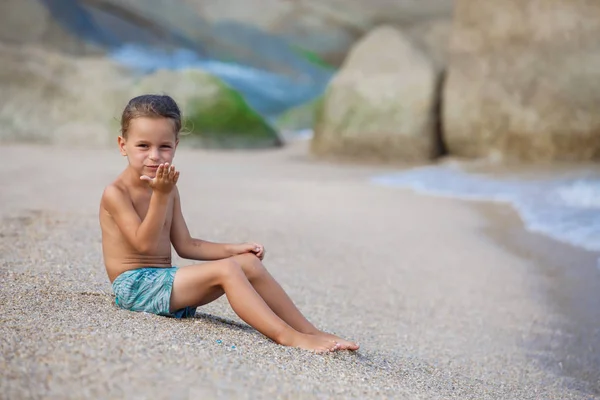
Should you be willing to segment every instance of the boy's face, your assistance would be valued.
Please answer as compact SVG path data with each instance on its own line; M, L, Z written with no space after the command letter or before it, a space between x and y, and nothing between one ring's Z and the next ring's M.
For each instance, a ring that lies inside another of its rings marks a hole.
M119 136L118 141L121 154L128 157L129 164L140 176L145 175L152 178L155 177L158 166L162 163L172 163L178 143L174 130L173 122L167 118L155 118L139 117L130 121L127 139Z

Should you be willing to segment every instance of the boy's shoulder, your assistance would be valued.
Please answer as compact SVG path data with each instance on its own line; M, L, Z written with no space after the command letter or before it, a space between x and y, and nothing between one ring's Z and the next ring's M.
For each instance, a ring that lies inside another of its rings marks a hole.
M102 195L101 202L104 208L110 208L116 204L125 200L130 200L130 196L127 187L121 179L117 179L105 187Z

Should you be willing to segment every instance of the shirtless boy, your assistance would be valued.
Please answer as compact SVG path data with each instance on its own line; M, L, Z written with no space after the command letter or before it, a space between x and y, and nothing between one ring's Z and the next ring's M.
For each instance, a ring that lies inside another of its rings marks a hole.
M121 154L128 158L128 166L103 192L99 214L102 236L104 262L119 307L133 311L141 311L178 318L193 317L197 307L211 302L225 294L232 308L241 319L278 344L319 352L326 352L344 349L358 350L357 344L318 330L305 318L262 264L265 253L263 246L256 243L229 244L215 243L191 237L182 213L180 195L176 185L181 174L172 163L178 143L178 137L181 126L181 113L176 103L171 97L163 95L144 95L133 98L124 109L121 120L121 136L117 139ZM179 268L171 265L171 243L181 258L206 262Z

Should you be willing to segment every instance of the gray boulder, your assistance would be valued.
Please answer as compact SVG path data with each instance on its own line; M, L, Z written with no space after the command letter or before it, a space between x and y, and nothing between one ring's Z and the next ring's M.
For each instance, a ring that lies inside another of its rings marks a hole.
M382 161L422 161L431 159L440 153L436 135L434 114L436 85L436 72L433 63L398 30L387 26L376 29L356 44L339 72L330 83L317 112L312 148L313 153L322 156L335 156Z
M543 0L488 2L476 0L458 0L450 53L449 69L443 99L444 139L450 154L467 158L487 158L503 161L576 161L600 159L600 45L600 3L583 0L564 0L549 2Z
M133 80L127 71L103 57L74 57L33 46L8 46L0 43L0 91L2 95L0 99L0 142L19 142L30 141L40 143L56 143L72 145L99 145L114 144L119 131L118 118L128 99Z
M96 54L102 52L99 48L72 34L64 25L57 21L42 0L2 0L0 7L0 42L9 45L32 45L43 46L48 49L74 54Z

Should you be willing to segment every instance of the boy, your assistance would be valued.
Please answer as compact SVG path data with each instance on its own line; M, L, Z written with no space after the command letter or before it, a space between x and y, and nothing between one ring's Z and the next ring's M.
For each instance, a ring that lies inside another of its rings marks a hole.
M232 244L220 244L192 238L182 214L177 183L180 173L172 164L181 127L181 112L172 97L161 95L144 95L133 98L124 109L121 120L121 136L117 139L121 154L127 157L129 165L112 184L106 187L101 200L99 217L102 230L103 254L107 273L112 284L118 306L133 311L142 311L179 318L193 317L197 307L213 301L225 294L233 309L240 318L278 344L320 352L336 351L341 349L358 350L357 344L318 330L303 316L280 286L267 271L261 261L266 253L262 245L254 243ZM209 262L177 268L171 265L171 243L181 257Z

